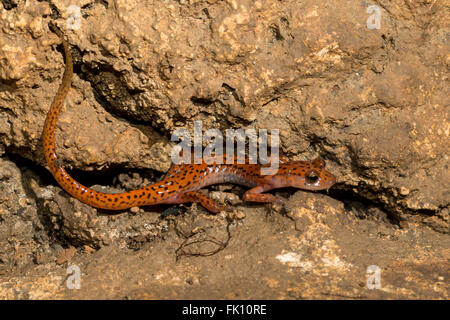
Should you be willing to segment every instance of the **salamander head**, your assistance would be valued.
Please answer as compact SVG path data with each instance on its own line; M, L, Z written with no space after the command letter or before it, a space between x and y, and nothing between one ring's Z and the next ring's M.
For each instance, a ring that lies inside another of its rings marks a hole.
M291 181L291 186L302 189L307 190L327 190L336 183L336 178L330 172L325 169L325 162L322 158L317 158L310 162L294 162L290 164L294 166L291 169L292 174Z

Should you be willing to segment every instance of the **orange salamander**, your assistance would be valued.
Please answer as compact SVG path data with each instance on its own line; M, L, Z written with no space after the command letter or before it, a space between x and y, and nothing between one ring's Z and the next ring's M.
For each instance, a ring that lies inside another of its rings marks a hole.
M330 188L336 181L335 177L325 169L325 162L319 158L312 161L280 161L278 171L272 175L260 175L261 164L244 164L219 164L215 163L189 164L173 165L163 180L139 189L121 193L106 193L98 192L81 184L72 178L62 166L62 162L58 158L55 147L55 126L66 96L70 88L73 71L72 59L68 44L61 33L56 27L52 27L62 41L66 61L66 65L61 84L56 94L46 118L42 136L45 156L49 169L60 186L73 197L93 207L112 210L121 210L139 206L162 204L173 204L197 202L211 212L216 213L230 208L220 204L197 190L209 185L224 183L232 183L246 186L251 188L243 194L243 200L262 203L277 202L284 202L283 198L265 192L273 189L285 187L294 187L306 190L325 190Z

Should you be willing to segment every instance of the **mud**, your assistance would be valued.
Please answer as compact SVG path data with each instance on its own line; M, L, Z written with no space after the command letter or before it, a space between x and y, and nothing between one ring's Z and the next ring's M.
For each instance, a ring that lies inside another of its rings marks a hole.
M449 143L448 34L450 6L441 0L372 1L380 9L380 29L367 28L367 2L317 1L170 1L165 3L142 1L54 1L2 1L0 12L0 297L11 299L135 298L140 299L176 298L341 299L449 299ZM46 169L40 137L47 110L59 84L64 64L58 38L47 28L50 19L60 26L71 45L76 72L58 124L56 142L62 162L80 182L108 193L140 187L160 179L170 166L171 135L178 127L193 131L193 120L203 120L203 129L216 128L222 131L233 128L280 129L280 153L287 158L311 160L320 154L339 181L327 194L284 190L277 192L290 200L285 207L252 205L238 201L245 189L229 185L205 189L218 200L231 202L236 209L232 214L210 215L197 205L134 208L121 212L99 211L70 198L55 182ZM81 7L80 28L71 31L67 26L69 4ZM67 268L74 265L80 269L81 289L67 288ZM370 265L380 272L380 288L368 289Z

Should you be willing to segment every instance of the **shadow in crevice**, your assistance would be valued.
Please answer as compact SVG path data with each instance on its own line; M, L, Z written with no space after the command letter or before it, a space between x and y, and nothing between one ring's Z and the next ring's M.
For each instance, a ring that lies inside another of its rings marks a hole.
M63 246L67 246L68 242L62 237L61 232L53 228L54 222L50 221L52 216L45 203L46 200L38 195L32 187L32 183L35 182L40 187L44 185L51 184L52 176L46 169L38 165L32 161L10 152L6 152L7 156L3 158L12 162L17 166L21 173L20 177L21 181L20 181L26 196L30 199L34 200L36 204L36 214L43 228L43 231L49 243L50 244L55 242Z
M404 219L380 202L370 200L351 190L342 185L340 188L338 184L329 191L329 196L343 203L345 210L351 213L358 218L362 220L368 219L370 220L383 221L397 225Z

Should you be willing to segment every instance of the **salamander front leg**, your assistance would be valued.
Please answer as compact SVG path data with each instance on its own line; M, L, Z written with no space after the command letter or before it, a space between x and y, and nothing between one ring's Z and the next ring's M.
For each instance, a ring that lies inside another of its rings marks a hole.
M197 202L199 203L205 208L209 211L213 213L218 213L222 211L232 211L232 208L227 206L223 206L218 203L214 200L198 191L191 191L185 193L181 195L179 199L182 200L179 202Z
M245 201L252 202L269 203L276 202L274 203L284 204L286 200L282 198L268 193L262 193L271 189L260 186L257 186L245 192L243 196L243 200Z

